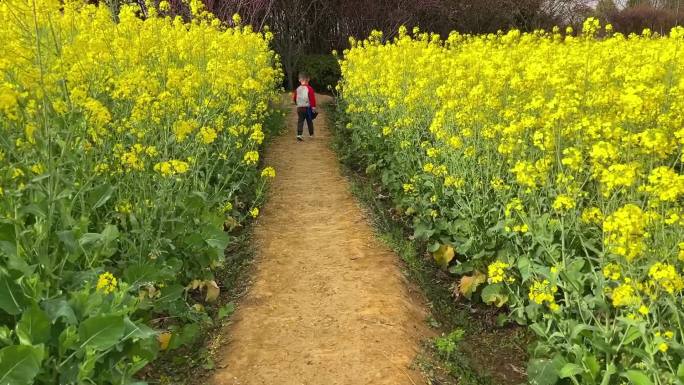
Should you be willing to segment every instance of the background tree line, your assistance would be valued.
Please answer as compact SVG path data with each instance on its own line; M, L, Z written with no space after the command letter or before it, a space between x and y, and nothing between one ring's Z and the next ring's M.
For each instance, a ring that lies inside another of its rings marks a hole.
M341 51L348 46L349 37L364 38L374 29L382 30L388 38L393 37L401 25L417 26L424 30L446 35L454 29L464 33L487 33L516 28L527 31L555 26L578 25L587 17L595 16L613 24L616 31L625 33L638 32L648 27L657 32L667 32L673 25L682 24L684 0L202 0L208 9L223 20L230 21L233 14L239 13L244 23L258 29L269 28L275 34L274 47L281 57L286 74L286 88L294 86L296 73L302 69L311 72L319 89L334 83L339 75L336 61L329 55L332 50ZM187 0L170 0L173 14L189 15ZM112 5L128 1L144 3L144 0L104 0Z

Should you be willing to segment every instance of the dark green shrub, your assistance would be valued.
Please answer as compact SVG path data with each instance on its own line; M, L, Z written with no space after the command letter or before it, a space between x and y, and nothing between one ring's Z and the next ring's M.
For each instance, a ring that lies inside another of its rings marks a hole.
M306 72L311 78L311 84L317 92L325 92L334 88L337 84L341 76L341 72L339 64L336 58L332 55L311 54L313 55L305 55L300 59L297 72Z

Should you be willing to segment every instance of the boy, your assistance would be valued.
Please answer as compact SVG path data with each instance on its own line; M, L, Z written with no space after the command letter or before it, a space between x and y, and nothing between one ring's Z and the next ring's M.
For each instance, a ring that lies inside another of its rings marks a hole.
M316 102L314 89L309 84L310 79L308 75L300 72L299 77L300 86L295 91L293 97L294 102L296 103L298 116L297 133L297 141L303 141L302 137L304 121L306 120L309 136L313 138L314 131L312 115L316 110Z

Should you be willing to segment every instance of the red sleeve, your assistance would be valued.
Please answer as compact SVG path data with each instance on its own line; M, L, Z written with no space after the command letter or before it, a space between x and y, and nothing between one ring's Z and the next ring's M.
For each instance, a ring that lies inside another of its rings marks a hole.
M296 87L293 91L293 98L292 96L293 102L297 103L296 102L297 96Z
M308 86L308 94L309 98L310 106L314 108L316 107L316 101L314 89L310 86Z

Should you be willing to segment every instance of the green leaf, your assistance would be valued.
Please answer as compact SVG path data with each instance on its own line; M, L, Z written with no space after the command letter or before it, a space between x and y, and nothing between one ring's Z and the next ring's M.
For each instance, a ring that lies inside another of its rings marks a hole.
M612 377L617 371L615 364L611 363L609 363L604 374L603 378L601 382L601 385L608 385L610 382Z
M585 264L585 259L576 259L567 265L565 270L561 273L567 282L572 284L575 287L582 287L582 278L586 275L581 272Z
M194 191L184 200L184 205L187 210L194 211L199 211L206 207L207 203L207 197L206 193Z
M67 301L63 298L55 298L57 299L47 300L43 302L43 307L48 315L52 323L55 323L58 319L63 318L67 324L74 325L78 322L75 314L72 308Z
M530 261L528 256L524 255L520 256L517 260L517 266L519 271L520 271L522 283L527 282L527 281L531 275Z
M584 372L584 369L578 365L573 363L566 363L560 370L559 372L559 376L561 379L574 377L575 376Z
M224 252L229 243L230 239L229 235L226 233L221 231L217 231L212 234L205 240L207 244L218 252L218 255L223 255Z
M433 235L435 231L435 230L428 227L429 226L423 223L419 223L415 228L414 232L413 237L417 239L427 239Z
M623 344L628 345L640 338L642 337L642 334L640 330L639 330L635 327L629 326L626 331L624 336L624 340Z
M68 351L77 348L78 342L78 333L75 326L71 325L63 329L58 338L59 343L58 346L58 350L59 354L63 356Z
M119 238L119 232L118 227L114 225L109 224L105 226L105 227L101 234L105 243L109 244L115 241Z
M596 379L597 378L599 373L600 373L600 366L598 361L595 355L590 354L586 354L582 359L583 363L588 369L591 375L592 379Z
M24 307L26 300L21 287L7 277L0 276L0 309L11 315L17 315L21 313Z
M553 385L557 383L559 379L558 373L561 367L565 365L566 361L559 356L552 360L548 359L535 359L531 360L528 366L528 376L529 380L532 385Z
M24 312L21 319L17 324L16 329L16 333L22 345L35 345L47 342L50 337L50 321L46 313L35 304Z
M20 345L14 345L0 349L0 385L28 385L33 384L33 380L39 372L44 353L42 348L32 346Z
M199 324L194 323L190 323L185 325L179 330L173 333L171 337L169 342L168 349L172 350L184 345L188 345L194 342L198 336L200 332L200 328Z
M59 239L65 247L67 251L71 253L75 253L79 250L78 248L78 244L76 240L76 232L73 230L64 230L59 232L58 230L57 235Z
M0 252L4 252L7 256L17 256L16 239L15 228L13 224L0 222Z
M82 323L79 328L79 336L82 347L89 347L100 350L105 350L117 344L123 336L125 328L124 320L123 316L117 315L109 315L105 316L97 316L89 318Z
M42 207L39 205L35 204L31 204L20 208L22 209L19 210L20 215L24 216L24 214L31 214L39 218L45 218L47 215L47 207Z
M598 336L594 336L591 341L591 344L593 348L593 351L597 351L605 353L614 354L616 350L614 345L605 342L602 338Z
M219 307L218 315L218 319L222 320L223 319L233 314L235 310L235 304L231 302L220 308Z
M592 330L592 326L585 324L578 324L573 327L570 336L571 341L576 341L580 335L584 332L588 330Z
M92 209L96 209L104 205L113 195L114 189L110 184L104 184L94 188L88 193L87 200L88 204Z
M153 329L143 323L137 323L133 321L126 317L124 321L125 323L125 330L124 335L126 339L131 338L135 340L142 339L147 339L155 337L158 333Z
M653 383L649 377L642 371L636 370L628 370L624 376L628 378L632 384L639 385L653 385Z
M91 244L95 244L103 240L103 238L102 234L98 233L85 233L79 238L78 243L81 247L83 247Z
M678 367L677 373L677 377L681 380L684 381L684 362L681 362Z
M502 306L508 302L508 296L502 293L503 289L503 285L499 284L490 284L484 288L481 294L482 299L485 303L489 304L493 304L498 307Z
M3 325L1 326L0 327L0 345L9 345L13 344L11 337L12 332L7 326Z
M157 303L161 303L172 302L182 298L185 287L175 284L173 285L169 285L161 289L161 296L155 300Z
M7 254L7 261L6 266L8 270L13 270L22 273L23 276L31 276L35 272L36 266L32 266L28 264L24 258L16 254Z
M456 249L459 254L467 254L471 252L472 246L474 242L474 238L471 238L462 243L459 243Z
M453 274L459 275L463 275L474 271L474 266L472 262L471 261L467 261L462 263L457 263L449 267L449 272Z

